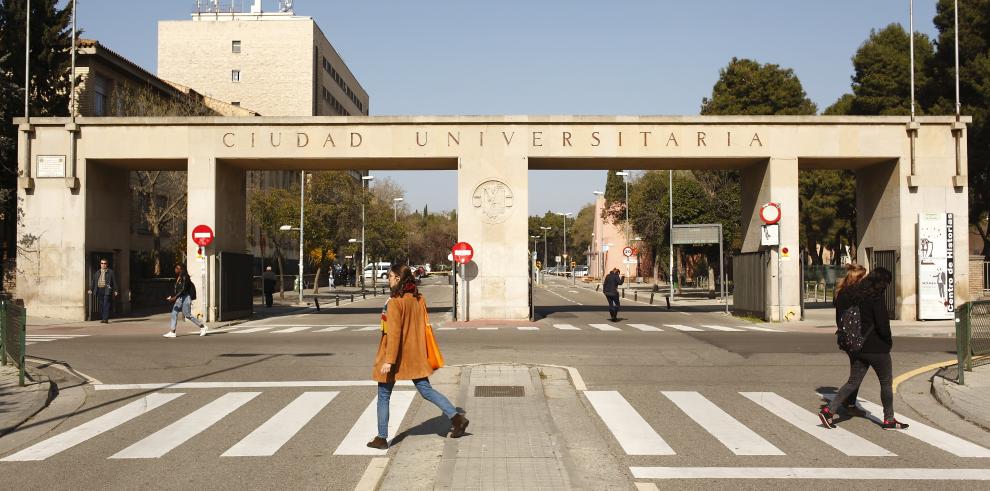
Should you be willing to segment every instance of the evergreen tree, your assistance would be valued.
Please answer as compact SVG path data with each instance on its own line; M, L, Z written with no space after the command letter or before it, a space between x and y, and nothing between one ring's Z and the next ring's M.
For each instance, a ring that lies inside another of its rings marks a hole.
M869 37L859 48L852 60L855 72L852 78L853 96L848 114L861 115L910 115L910 47L908 34L900 24L891 24L879 31L871 30ZM915 83L919 93L928 84L929 78L924 68L930 65L934 54L930 40L925 34L915 33ZM916 113L922 112L916 104Z

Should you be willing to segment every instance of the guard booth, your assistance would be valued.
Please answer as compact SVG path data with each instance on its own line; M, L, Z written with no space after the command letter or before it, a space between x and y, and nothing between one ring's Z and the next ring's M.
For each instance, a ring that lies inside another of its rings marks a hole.
M725 264L723 242L723 230L721 224L685 224L672 226L672 244L676 246L707 245L718 244L719 254L718 252L719 288L721 301L725 306L725 311L728 312L727 292L725 278Z

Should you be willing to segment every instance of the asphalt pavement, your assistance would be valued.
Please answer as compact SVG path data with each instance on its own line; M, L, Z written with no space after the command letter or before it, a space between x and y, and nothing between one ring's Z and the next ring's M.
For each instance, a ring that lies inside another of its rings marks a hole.
M571 449L573 461L581 461L580 448L593 449L602 464L569 471L568 487L739 489L842 487L924 489L946 485L945 479L990 480L990 433L950 415L921 414L899 396L895 402L898 413L919 423L906 432L882 431L875 422L861 416L841 421L839 430L822 430L814 414L823 399L846 380L849 364L830 333L751 323L716 312L680 311L626 300L618 322L610 322L602 294L554 277L534 291L536 321L466 326L449 322L452 288L439 279L429 279L423 289L448 367L437 374L454 405L469 403L454 373L468 367L507 366L517 370L562 367L575 395L563 405L546 391L549 410L562 447ZM79 405L55 403L0 442L0 473L10 489L269 489L353 489L381 482L400 482L404 468L388 461L417 447L414 439L402 441L382 455L362 447L374 434L375 386L370 380L383 296L342 304L339 308L305 309L230 326L199 338L191 324L183 324L176 339L161 338L162 327L135 323L30 326L29 356L63 362L87 381L78 390ZM955 342L951 337L895 337L894 372L899 374L954 358ZM419 397L402 397L393 401L394 435L420 426L440 414ZM863 407L875 415L880 389L871 373L860 391ZM426 488L459 481L438 474L435 481L418 481L406 489ZM444 439L439 435L414 431L420 439ZM430 445L434 454L454 447Z

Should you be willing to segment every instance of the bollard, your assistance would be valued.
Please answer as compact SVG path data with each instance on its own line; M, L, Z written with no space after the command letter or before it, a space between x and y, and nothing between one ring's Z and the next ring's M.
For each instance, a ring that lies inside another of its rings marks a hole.
M650 300L649 302L651 306L654 302L654 298L655 292L651 292L650 296Z
M355 301L355 297L353 293L352 295L351 293L350 298L351 303L353 303Z
M623 287L621 294L621 298L625 299L626 291Z
M667 310L670 310L671 308L670 302L670 298L668 295L666 298L665 296Z
M600 284L597 284L595 288L595 291L598 292L601 286Z
M321 308L320 310L319 298L314 296L314 301L317 312L320 312Z
M340 303L340 298L341 297L337 296L335 298L335 306L338 307L339 307Z
M634 301L638 301L638 291L634 291Z
M366 299L366 295L368 293L364 290L362 290L362 299Z

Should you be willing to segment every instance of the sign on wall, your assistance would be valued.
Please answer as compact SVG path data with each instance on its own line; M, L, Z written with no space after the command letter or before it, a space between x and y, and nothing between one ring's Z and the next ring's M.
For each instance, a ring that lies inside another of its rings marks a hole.
M36 177L41 178L64 178L66 175L66 155L38 155L36 158L37 164L36 173Z
M917 252L918 262L918 318L924 320L937 320L952 319L955 311L953 213L925 213L919 215Z

